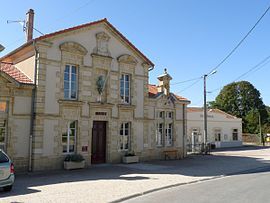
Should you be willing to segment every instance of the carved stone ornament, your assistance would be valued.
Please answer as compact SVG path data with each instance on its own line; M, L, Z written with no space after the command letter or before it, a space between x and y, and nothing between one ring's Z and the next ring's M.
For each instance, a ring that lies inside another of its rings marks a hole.
M78 43L76 42L65 42L61 44L60 43L59 47L61 51L65 51L68 52L82 55L86 55L87 53L87 49Z
M137 63L137 59L136 61L135 57L132 56L127 54L125 54L118 57L118 62L122 63L126 63L136 65Z
M100 55L107 56L111 56L111 55L108 49L108 43L110 39L109 34L108 36L105 32L101 32L96 34L97 45L94 49L94 53Z

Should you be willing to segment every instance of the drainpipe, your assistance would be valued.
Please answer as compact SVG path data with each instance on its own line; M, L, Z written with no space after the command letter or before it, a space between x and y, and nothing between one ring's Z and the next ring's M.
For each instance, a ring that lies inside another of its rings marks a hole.
M186 126L185 111L185 104L183 104L183 129L182 144L183 144L182 149L183 159L185 155L185 142L186 130Z
M33 153L33 146L34 128L35 119L36 115L35 110L36 90L36 86L37 82L36 83L37 77L37 67L39 54L37 49L35 41L33 41L33 45L35 50L35 56L34 73L34 87L32 90L31 107L31 112L30 129L29 146L29 157L28 170L30 173L33 169L32 157Z

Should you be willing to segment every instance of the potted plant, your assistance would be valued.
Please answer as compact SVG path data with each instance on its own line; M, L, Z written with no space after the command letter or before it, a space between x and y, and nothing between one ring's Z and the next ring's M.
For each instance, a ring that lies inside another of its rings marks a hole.
M134 151L128 151L122 158L122 162L125 163L138 163L139 161L139 157L135 155L137 154L134 153Z
M85 160L81 154L70 154L66 156L64 160L64 169L70 170L73 169L77 169L84 168L85 166Z

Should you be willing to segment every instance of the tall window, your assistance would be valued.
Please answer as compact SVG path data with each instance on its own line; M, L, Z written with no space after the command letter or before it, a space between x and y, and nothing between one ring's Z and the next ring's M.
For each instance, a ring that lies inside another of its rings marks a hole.
M233 129L233 131L232 136L233 140L238 140L238 129Z
M128 151L126 150L130 149L130 122L125 122L121 124L120 131L120 146L119 146L121 151Z
M166 113L166 117L172 119L173 119L173 112L170 112L170 111Z
M62 139L63 153L74 153L75 151L76 136L77 130L77 122L75 121L68 123L68 128L66 133L62 134Z
M193 128L192 131L191 139L191 143L194 144L194 145L199 143L199 129L197 128Z
M126 74L122 74L121 76L120 83L120 94L121 100L124 104L125 103L129 104L130 102L130 75Z
M157 125L156 140L156 144L157 146L161 146L163 145L163 141L164 133L163 134L164 130L164 124L162 123L158 123Z
M166 132L166 146L172 146L172 141L173 133L173 129L172 125L173 127L172 123L168 124L167 123Z
M221 141L221 130L219 129L215 129L214 133L215 137L215 141Z
M65 66L64 77L64 98L66 99L70 99L72 100L77 99L77 67L73 65L67 65Z
M0 120L0 149L5 150L5 142L6 128L6 121L4 120Z

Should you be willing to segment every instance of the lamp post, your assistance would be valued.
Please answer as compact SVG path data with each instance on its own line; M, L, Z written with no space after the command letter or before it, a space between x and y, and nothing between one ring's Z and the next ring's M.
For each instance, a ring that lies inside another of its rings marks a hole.
M206 155L207 153L207 149L206 151L207 145L207 113L206 94L207 93L206 90L206 81L207 77L216 73L217 71L215 70L211 72L211 73L203 75L204 83L204 151Z
M1 52L6 48L4 46L0 44L0 52Z

